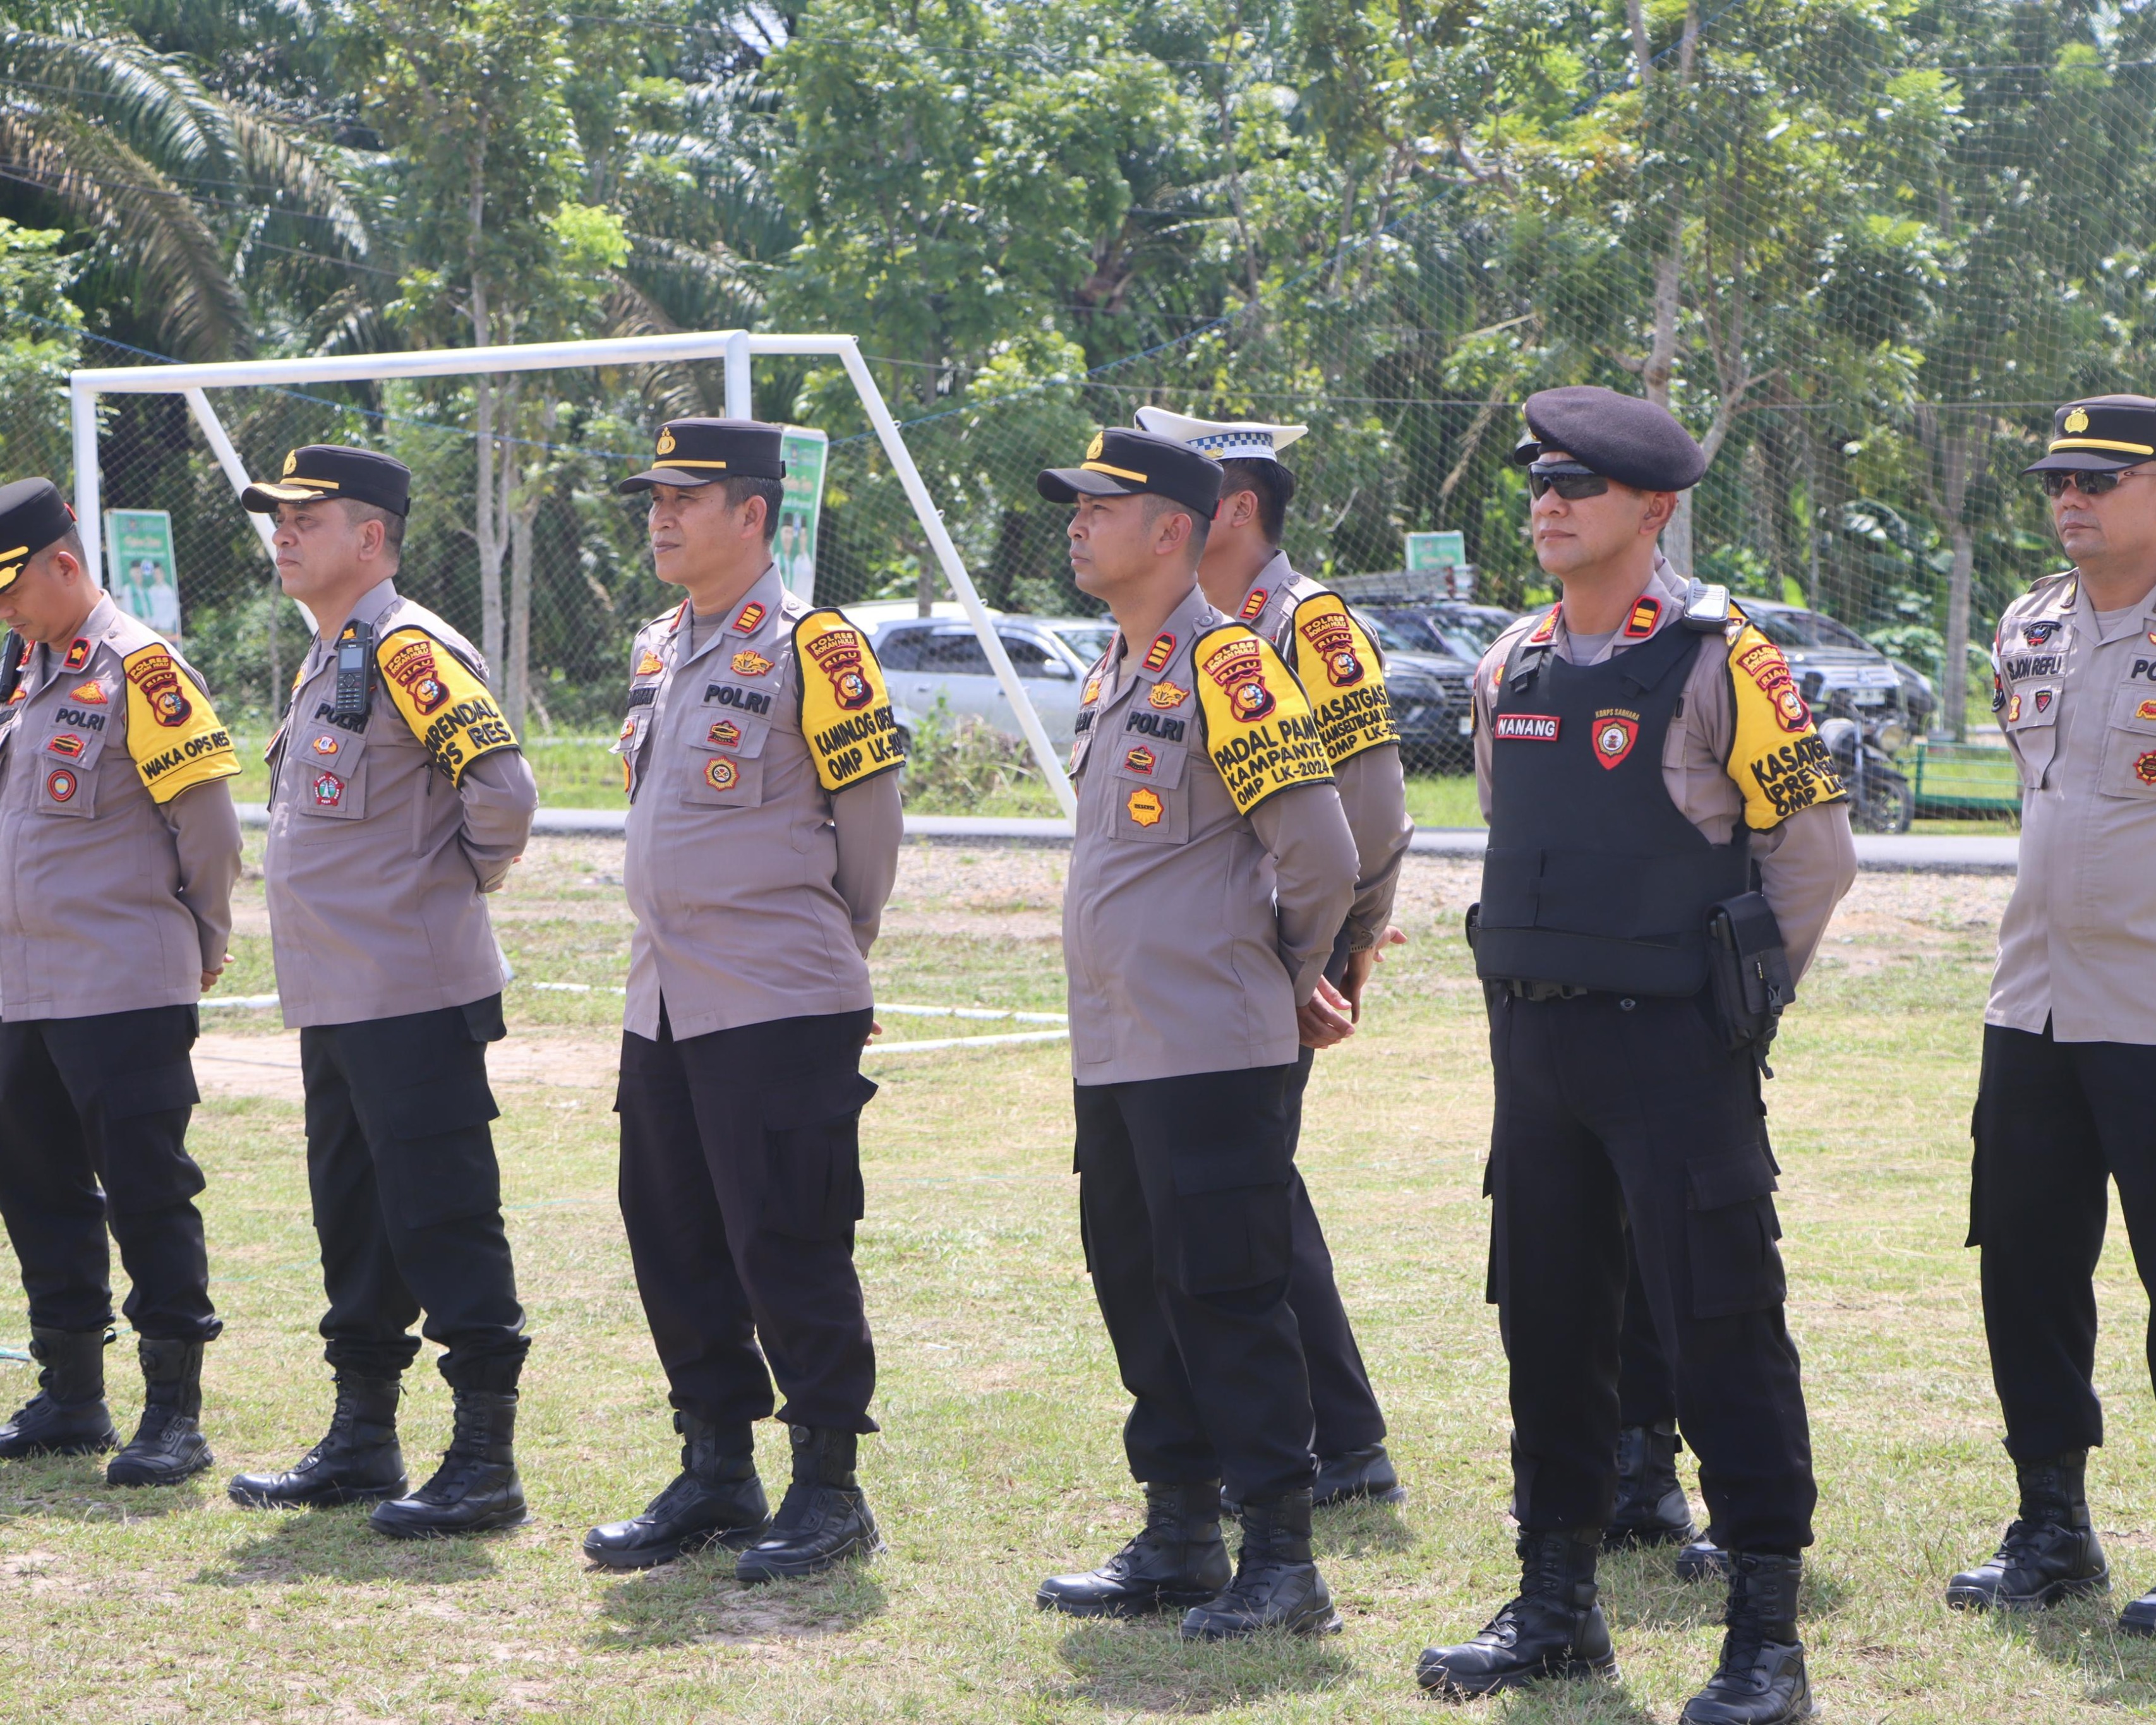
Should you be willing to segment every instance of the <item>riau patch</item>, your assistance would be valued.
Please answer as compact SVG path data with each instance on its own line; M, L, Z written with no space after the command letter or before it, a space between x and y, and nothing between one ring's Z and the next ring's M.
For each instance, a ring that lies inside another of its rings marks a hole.
M1562 722L1558 716L1518 712L1507 712L1496 715L1491 724L1492 740L1502 741L1511 740L1553 742L1558 740Z
M1142 661L1143 668L1149 672L1158 672L1163 670L1175 649L1176 638L1173 633L1163 632L1155 639L1148 649Z
M1768 703L1783 732L1799 736L1812 729L1813 721L1809 707L1798 691L1780 648L1748 627L1747 632L1757 638L1732 651L1732 661Z
M1329 761L1337 765L1369 749L1399 741L1397 725L1390 704L1382 660L1374 645L1338 595L1326 592L1305 599L1295 608L1293 627L1297 662Z
M1127 800L1127 809L1132 821L1142 827L1151 827L1158 824L1164 815L1164 803L1158 793L1148 788L1140 788L1132 791Z
M1622 631L1623 637L1629 639L1642 639L1652 634L1661 608L1660 601L1653 597L1643 595L1636 603Z
M643 676L661 674L665 669L664 660L655 653L647 649L641 653L632 675Z
M1753 831L1770 831L1801 809L1843 799L1846 793L1829 749L1819 737L1808 708L1797 691L1780 649L1747 620L1727 648L1733 709L1732 745L1724 768L1744 798L1746 824Z
M419 627L409 625L393 630L377 644L377 655L392 701L438 769L457 785L473 762L490 753L518 747L517 741L485 683L458 655Z
M346 787L346 780L336 774L326 770L316 774L311 783L311 791L314 804L319 808L333 809L340 805Z
M46 783L47 793L54 802L64 803L71 800L77 789L79 782L76 774L69 768L55 768L49 775Z
M1625 760L1636 742L1640 722L1638 714L1625 711L1607 710L1596 713L1592 734L1594 753L1599 764L1605 769L1613 769Z
M1199 675L1197 684L1208 754L1239 812L1245 814L1283 789L1331 779L1330 762L1314 716L1301 687L1270 644L1237 624L1209 630L1193 645Z
M742 737L741 727L732 720L720 719L711 725L707 734L707 742L715 746L730 747L738 747Z
M2133 764L2137 778L2145 784L2156 785L2156 751L2149 751L2140 755Z
M902 765L905 755L882 671L864 635L837 611L819 610L803 616L793 626L793 639L801 672L801 726L824 791L836 792Z
M1127 753L1122 764L1127 770L1149 775L1152 773L1157 764L1157 757L1149 748L1141 745L1132 747Z
M708 763L705 770L706 781L714 789L722 791L732 789L739 782L739 769L736 762L728 757L715 757Z
M1148 704L1155 709L1167 711L1183 706L1189 699L1190 691L1164 680L1153 685L1148 694Z
M80 671L86 665L91 649L91 644L87 639L80 637L72 641L63 660L62 670L68 672Z
M747 677L760 677L771 670L773 661L751 649L745 649L732 656L730 662L731 669L737 675Z
M1238 614L1240 620L1248 623L1255 621L1263 611L1269 596L1267 589L1260 588L1253 589L1245 600Z
M767 614L767 608L761 602L750 602L742 608L729 626L731 631L744 635L752 634Z
M233 742L203 695L165 646L160 644L142 647L125 656L122 667L126 685L125 742L143 784L156 802L165 803L197 783L237 775L240 770Z
M85 705L98 706L106 705L109 698L102 681L97 679L90 679L78 685L69 693L70 701Z

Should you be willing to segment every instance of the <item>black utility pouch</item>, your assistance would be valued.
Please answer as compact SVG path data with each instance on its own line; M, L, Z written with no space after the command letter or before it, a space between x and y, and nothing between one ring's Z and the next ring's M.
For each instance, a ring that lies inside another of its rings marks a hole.
M1709 910L1710 978L1715 1019L1726 1047L1732 1051L1750 1049L1766 1076L1773 1076L1764 1056L1777 1032L1781 1013L1794 999L1794 985L1779 927L1764 895L1752 891L1718 903Z

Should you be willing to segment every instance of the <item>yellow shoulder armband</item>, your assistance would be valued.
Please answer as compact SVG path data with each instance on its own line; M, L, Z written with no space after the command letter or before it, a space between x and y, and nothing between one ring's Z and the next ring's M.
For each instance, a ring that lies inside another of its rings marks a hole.
M801 680L801 726L824 791L833 793L901 766L905 758L886 685L873 651L863 634L837 611L819 610L805 614L794 626L793 635Z
M1845 790L1779 648L1747 622L1727 649L1733 715L1731 750L1725 768L1743 797L1745 823L1753 831L1768 831L1803 808L1844 798Z
M1338 594L1326 593L1301 600L1293 614L1293 638L1304 684L1328 758L1334 766L1373 747L1399 741L1397 726L1391 711L1381 656Z
M241 771L230 736L218 721L208 701L162 644L137 649L122 659L127 688L126 746L142 782L154 800L162 804L197 783L237 775Z
M1273 647L1241 624L1229 624L1200 636L1192 648L1209 753L1239 812L1245 814L1275 794L1296 785L1330 781L1331 768L1314 715L1301 688Z
M390 700L437 768L457 785L473 761L500 750L516 748L518 743L486 684L455 653L419 627L408 626L393 629L377 644L377 658Z

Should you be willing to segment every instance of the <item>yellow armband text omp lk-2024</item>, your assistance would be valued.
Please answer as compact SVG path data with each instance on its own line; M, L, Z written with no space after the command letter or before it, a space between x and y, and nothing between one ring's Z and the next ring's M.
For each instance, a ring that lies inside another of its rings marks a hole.
M1270 644L1241 624L1235 623L1210 630L1194 643L1193 657L1205 729L1207 752L1239 812L1246 814L1276 793L1302 783L1329 782L1332 769L1317 722L1301 687Z

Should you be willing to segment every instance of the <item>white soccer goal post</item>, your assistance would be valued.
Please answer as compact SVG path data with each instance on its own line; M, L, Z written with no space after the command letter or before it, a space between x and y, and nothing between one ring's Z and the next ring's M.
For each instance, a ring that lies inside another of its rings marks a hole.
M204 391L213 388L291 386L721 360L724 364L726 409L730 417L751 417L751 367L754 355L837 358L842 362L952 590L969 619L1045 778L1068 819L1075 817L1075 798L1061 762L852 336L769 334L732 330L611 339L257 361L77 370L69 377L76 509L91 574L102 583L101 487L98 445L97 398L105 393L179 394L184 398L203 437L237 493L251 480ZM267 548L271 530L266 517L250 517Z

